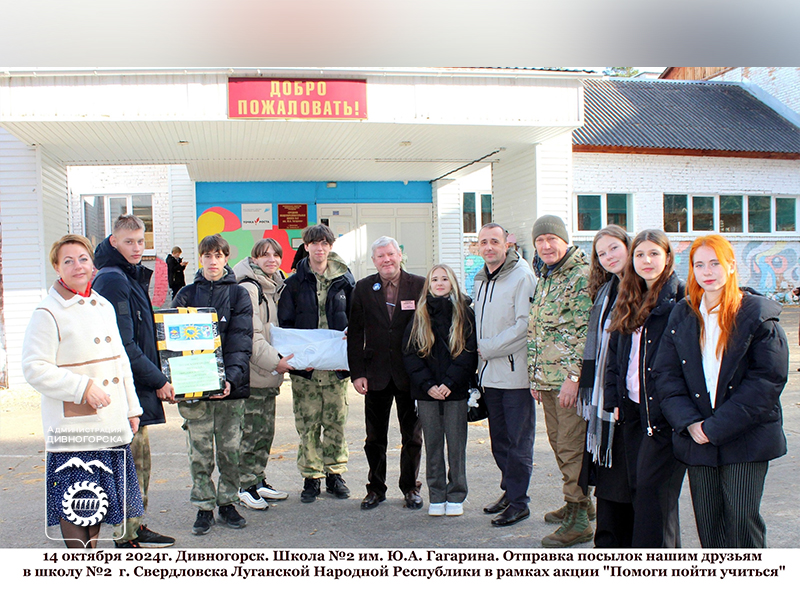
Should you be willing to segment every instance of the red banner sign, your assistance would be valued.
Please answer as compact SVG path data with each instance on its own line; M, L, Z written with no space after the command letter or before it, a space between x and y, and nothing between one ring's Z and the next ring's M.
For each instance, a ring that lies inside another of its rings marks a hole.
M300 119L343 120L367 120L366 91L366 81L348 80L300 80L278 79L239 79L231 78L228 85L229 101L229 119Z
M303 229L308 226L308 215L307 211L308 207L306 204L278 204L278 229Z

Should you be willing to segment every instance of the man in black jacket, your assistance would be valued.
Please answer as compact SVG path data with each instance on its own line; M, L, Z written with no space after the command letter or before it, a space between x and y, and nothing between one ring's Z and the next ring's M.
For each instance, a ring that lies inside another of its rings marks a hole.
M372 260L378 272L359 280L354 291L348 336L348 360L355 390L365 396L365 413L366 429L365 452L369 465L367 493L360 506L367 511L384 501L387 488L386 484L388 429L392 402L396 403L402 443L399 486L404 496L405 507L418 510L423 504L419 491L420 483L417 479L419 471L422 442L422 432L410 391L410 383L403 365L402 339L406 328L413 317L425 281L424 277L408 273L401 269L401 253L397 241L389 237L381 237L372 244Z
M339 498L347 498L350 494L342 475L347 469L348 451L344 429L348 415L347 392L347 371L290 371L296 428L300 438L297 462L299 470L304 479L304 488L301 494L301 503L312 503L320 493L320 480L325 477L327 492ZM322 223L308 228L303 233L303 241L309 256L299 261L296 273L288 278L277 307L280 327L303 329L330 329L342 331L347 328L351 293L354 286L354 279L345 262L330 250L335 239L332 229Z
M95 252L95 265L99 270L92 284L94 290L111 302L116 312L118 326L130 362L137 394L144 412L140 419L140 426L131 445L145 510L148 505L148 495L151 466L148 426L166 422L161 401L174 399L173 388L159 366L152 306L148 292L152 271L140 264L145 245L145 226L142 220L133 215L122 215L115 222L112 234L99 244ZM174 544L174 538L159 534L147 528L140 517L128 519L114 533L116 547L166 547Z
M166 261L168 272L168 284L172 292L173 299L176 297L180 289L186 285L185 280L184 272L188 262L181 259L182 249L178 246L174 246L170 255L166 256Z
M252 306L248 292L238 284L234 272L227 264L230 248L229 243L217 234L205 237L201 242L198 251L201 267L193 283L183 288L172 302L172 307L212 307L216 309L226 378L224 390L206 400L180 403L179 410L185 420L183 427L187 434L192 482L191 503L199 509L192 531L196 535L207 534L214 522L213 508L218 505L220 520L230 528L239 529L246 525L246 521L236 510L234 503L239 502L239 463L244 401L249 395L250 358L252 353ZM216 490L211 477L215 467L215 452L219 476Z

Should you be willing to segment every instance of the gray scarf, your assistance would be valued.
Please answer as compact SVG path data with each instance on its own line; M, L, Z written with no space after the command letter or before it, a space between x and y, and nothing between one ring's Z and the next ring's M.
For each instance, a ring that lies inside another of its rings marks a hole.
M617 292L618 278L614 277L599 289L591 311L584 354L578 398L578 411L587 422L586 450L592 454L593 462L605 467L611 467L614 426L614 414L604 410L603 394L610 334L607 329L610 324L612 310L616 300Z

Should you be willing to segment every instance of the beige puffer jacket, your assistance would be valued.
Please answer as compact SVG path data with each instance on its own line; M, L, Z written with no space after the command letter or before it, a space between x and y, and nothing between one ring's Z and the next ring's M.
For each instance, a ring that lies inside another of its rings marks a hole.
M233 270L238 282L249 294L253 308L253 350L250 361L250 388L276 388L280 386L284 378L283 374L275 374L274 371L280 360L278 353L270 344L270 327L278 324L278 314L277 305L280 294L284 287L284 275L279 269L271 278L255 267L252 259L248 257L236 264ZM248 278L257 281L263 295L261 299L255 284L244 280Z

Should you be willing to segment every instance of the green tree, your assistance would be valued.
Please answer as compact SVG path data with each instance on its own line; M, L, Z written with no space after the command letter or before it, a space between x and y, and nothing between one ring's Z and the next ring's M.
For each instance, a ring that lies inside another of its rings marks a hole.
M634 67L608 67L603 71L605 75L615 77L628 77L628 78L637 76L640 72Z

